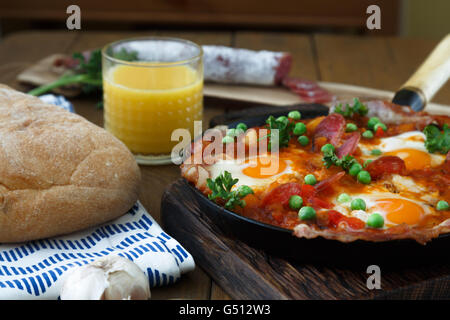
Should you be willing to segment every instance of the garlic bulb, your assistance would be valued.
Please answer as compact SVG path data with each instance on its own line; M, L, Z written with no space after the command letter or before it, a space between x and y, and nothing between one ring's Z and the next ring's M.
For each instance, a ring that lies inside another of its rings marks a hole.
M60 294L60 300L145 300L150 298L150 291L148 279L140 268L133 262L125 258L118 256L112 255L100 258L87 265L74 269L66 278L62 286Z

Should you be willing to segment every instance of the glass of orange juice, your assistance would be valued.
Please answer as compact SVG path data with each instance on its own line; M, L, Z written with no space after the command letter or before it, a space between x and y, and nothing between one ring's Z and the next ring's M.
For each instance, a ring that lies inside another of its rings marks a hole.
M149 37L122 40L110 44L104 47L102 51L103 85L104 99L104 128L121 140L133 153L138 163L152 165L171 163L171 149L178 143L171 140L172 132L176 129L182 128L190 131L192 137L194 133L194 121L202 120L203 102L203 73L202 48L195 43L182 39L158 37Z

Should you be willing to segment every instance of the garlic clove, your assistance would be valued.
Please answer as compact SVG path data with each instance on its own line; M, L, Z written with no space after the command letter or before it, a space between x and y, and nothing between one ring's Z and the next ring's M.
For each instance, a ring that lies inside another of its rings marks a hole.
M89 264L75 269L67 276L61 289L60 296L61 300L145 300L151 297L148 279L141 269L133 262L125 258L118 256L113 255L100 258Z

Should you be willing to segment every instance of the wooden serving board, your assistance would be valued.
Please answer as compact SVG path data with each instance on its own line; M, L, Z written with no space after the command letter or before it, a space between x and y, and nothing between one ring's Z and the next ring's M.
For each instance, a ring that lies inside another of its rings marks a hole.
M200 204L193 190L184 179L179 179L165 190L161 205L163 227L182 244L193 256L198 266L204 270L234 299L450 299L450 261L417 261L413 264L407 263L403 265L381 265L381 289L368 289L367 282L372 273L367 273L368 264L358 263L358 256L347 266L319 265L305 262L301 263L275 256L254 248L239 240L228 237L200 209ZM373 264L377 265L377 258L373 257Z
M277 106L282 106L305 103L298 95L283 87L268 87L258 86L236 85L228 85L222 84L206 83L204 87L204 95L208 97L258 104L265 104ZM346 84L329 82L317 82L320 86L334 94L338 101L351 101L356 97L364 100L371 99L378 99L391 101L394 96L394 92ZM450 115L450 106L434 103L428 103L424 111L433 114L439 114Z

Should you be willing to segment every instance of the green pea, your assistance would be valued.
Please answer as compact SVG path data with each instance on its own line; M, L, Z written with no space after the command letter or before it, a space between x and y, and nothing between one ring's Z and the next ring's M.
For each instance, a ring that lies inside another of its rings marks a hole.
M374 213L370 215L367 220L367 224L369 227L376 228L382 228L384 225L384 220L383 216L377 213Z
M367 160L363 163L363 167L365 168L372 162L374 161L370 159L369 159Z
M362 135L365 138L370 139L374 137L373 132L371 130L367 130L363 132Z
M301 118L301 113L298 111L292 111L288 113L288 118L290 118L296 120L300 120Z
M299 211L298 215L301 220L311 220L316 218L316 214L315 210L311 207L307 206L303 206Z
M338 196L337 200L339 203L343 203L347 202L351 200L351 198L348 194L344 193L343 193Z
M297 124L296 122L294 129L293 128L293 133L298 136L301 135L303 135L306 131L306 125L303 123L302 122L298 122Z
M362 183L365 184L369 184L371 181L371 177L369 172L364 170L361 170L357 175L357 180Z
M335 151L335 147L331 144L326 144L322 146L321 151L323 153L333 152Z
M317 182L316 178L313 174L309 174L305 176L304 179L305 184L311 185L315 185Z
M348 123L346 126L346 132L353 132L357 130L358 129L356 125L352 123Z
M448 210L449 209L449 205L447 201L442 200L438 202L436 206L436 209L440 211Z
M352 210L366 210L366 204L364 200L360 198L353 199L350 206Z
M373 127L374 131L378 131L376 130L380 127L384 130L382 131L387 131L387 126L383 123L377 123L376 125L375 123L374 129Z
M371 155L381 155L382 153L382 151L378 149L372 149L371 151Z
M300 144L300 145L304 146L308 145L309 141L309 138L307 136L303 135L301 136L299 136L298 141Z
M373 129L374 129L374 127L377 123L381 123L380 119L377 117L371 117L368 122L368 128Z
M301 207L303 203L303 199L298 195L292 195L289 200L289 207L294 210L299 210Z
M222 143L226 144L235 142L234 141L234 138L230 136L226 135L228 136L223 137L222 142Z
M239 123L236 127L236 129L240 129L245 132L248 128L246 124L244 123Z
M355 163L350 167L349 172L349 173L351 176L355 176L362 170L362 166L359 163Z
M237 191L238 195L242 198L250 194L253 194L254 192L249 186L243 185L239 187L238 187Z

